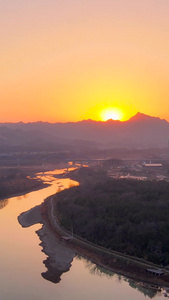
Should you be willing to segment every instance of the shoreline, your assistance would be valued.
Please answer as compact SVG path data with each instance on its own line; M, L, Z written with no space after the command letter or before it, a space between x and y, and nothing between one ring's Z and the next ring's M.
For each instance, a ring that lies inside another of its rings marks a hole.
M42 277L47 280L52 281L50 282L56 283L60 282L62 274L69 271L71 267L73 259L76 255L75 251L68 247L57 238L55 234L51 229L47 221L43 217L42 205L41 204L32 208L25 212L21 213L18 217L18 221L23 228L31 227L31 226L36 224L40 224L43 226L36 231L35 231L38 236L40 240L40 246L42 247L42 251L47 257L43 262L47 270L41 273Z
M56 167L53 167L53 165L48 164L44 167L40 166L35 166L23 167L17 170L25 172L26 176L24 180L20 179L14 180L16 181L9 180L8 193L7 192L5 196L0 196L0 201L2 201L11 198L24 195L25 194L45 188L51 185L47 183L45 183L37 178L36 179L36 174L41 173L49 172L53 171ZM57 169L62 169L66 168L65 164L61 163L57 165ZM4 167L4 170L11 170L14 169L10 167L8 168ZM24 189L20 189L20 186L24 186Z
M169 273L161 276L156 276L148 273L146 268L158 268L162 269L161 267L153 264L146 261L140 261L136 258L127 256L117 252L116 253L105 248L101 249L96 245L86 242L81 239L77 237L73 237L73 238L63 242L67 245L67 246L75 251L77 255L79 255L89 260L100 267L110 271L126 277L135 281L139 284L142 283L147 285L147 288L159 288L157 287L165 288L169 288ZM48 224L50 228L61 241L63 241L63 236L70 236L70 233L69 233L61 227L57 219L57 216L53 216L52 210L53 212L52 203L53 196L50 196L42 203L41 208L42 216Z
M29 193L40 190L49 186L50 185L42 182L38 185L33 187L33 186L28 188L28 189L23 190L20 192L15 192L7 195L3 197L0 197L0 201L1 201L11 198L22 196Z
M147 285L146 288L152 288L151 285L153 285L156 287L169 288L169 273L158 277L147 273L146 268L161 268L161 266L154 265L146 261L139 262L139 259L132 257L129 258L122 254L117 252L116 253L105 248L100 250L100 247L97 247L97 245L91 244L77 237L72 238L68 241L63 240L63 236L71 235L65 229L61 227L57 219L57 216L53 214L52 201L53 197L58 197L58 194L54 194L43 200L45 201L39 207L42 218L42 223L44 227L48 226L48 232L52 232L53 236L56 236L64 246L77 254L89 260L100 267L131 279L139 284L142 283ZM48 257L49 257L51 253L49 244L41 242L41 246ZM55 267L52 259L47 259L45 264L48 269L52 269L54 275L54 269ZM30 188L28 192L41 189L47 187L42 181L42 186L34 189ZM40 235L38 233L40 241L44 231L39 231ZM55 257L54 250L51 257ZM25 192L17 194L23 195ZM14 195L9 197L14 197ZM50 280L52 281L50 276Z

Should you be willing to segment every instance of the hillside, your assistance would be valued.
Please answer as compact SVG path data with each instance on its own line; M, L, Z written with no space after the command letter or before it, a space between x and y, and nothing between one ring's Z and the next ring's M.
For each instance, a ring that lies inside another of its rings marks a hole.
M138 112L135 116L124 122L109 120L105 122L98 121L86 120L74 123L73 122L63 123L47 123L43 122L27 123L6 123L0 124L0 148L6 150L9 146L14 150L18 149L18 147L24 150L30 149L39 150L59 150L57 151L79 149L79 150L103 148L113 148L117 147L122 148L137 148L160 147L168 147L169 131L169 124L166 120L162 120L156 117L152 117Z

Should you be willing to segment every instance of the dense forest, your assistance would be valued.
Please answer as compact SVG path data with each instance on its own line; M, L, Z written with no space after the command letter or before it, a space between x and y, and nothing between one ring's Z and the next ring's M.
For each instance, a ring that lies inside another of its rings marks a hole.
M141 258L160 264L169 265L169 183L164 181L155 182L151 181L140 181L121 179L107 179L100 181L90 181L89 179L87 184L83 184L77 187L73 187L60 193L57 203L57 207L59 214L59 219L61 223L66 229L71 230L76 234L90 241L110 249Z

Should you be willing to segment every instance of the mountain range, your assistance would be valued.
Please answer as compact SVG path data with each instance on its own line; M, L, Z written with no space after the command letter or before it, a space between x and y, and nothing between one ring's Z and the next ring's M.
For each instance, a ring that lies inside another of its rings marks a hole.
M8 150L14 151L22 150L29 151L46 151L53 150L57 151L79 149L120 148L139 148L162 147L167 147L169 138L169 123L165 120L140 113L138 113L125 122L110 120L105 122L89 120L85 120L78 122L56 123L41 122L25 123L21 122L17 123L0 123L0 152Z

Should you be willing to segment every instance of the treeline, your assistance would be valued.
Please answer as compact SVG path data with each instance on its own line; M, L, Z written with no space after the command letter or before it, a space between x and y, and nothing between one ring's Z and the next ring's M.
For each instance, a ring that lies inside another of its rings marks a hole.
M90 183L61 192L59 196L60 198L57 205L59 213L59 219L62 225L69 230L73 229L74 233L90 241L110 249L115 250L130 255L139 257L156 263L165 265L169 264L169 183L164 181L159 182L111 179L104 180L106 181Z
M5 168L0 170L0 209L4 207L8 203L2 200L3 199L4 199L12 196L16 194L21 194L25 192L25 193L37 188L43 186L43 182L40 180L35 179L31 178L28 178L27 174L16 168L17 169L7 169Z

